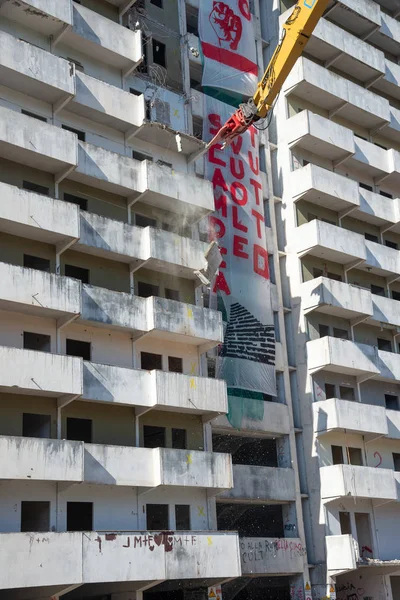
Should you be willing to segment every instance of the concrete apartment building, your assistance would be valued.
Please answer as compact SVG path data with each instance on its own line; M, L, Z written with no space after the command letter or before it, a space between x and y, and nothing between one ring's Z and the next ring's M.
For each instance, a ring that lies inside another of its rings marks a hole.
M273 227L267 230L277 281L272 287L277 330L281 330L277 345L277 398L266 398L263 419L244 418L239 431L229 425L226 383L214 378L215 349L223 340L222 316L210 306L207 288L202 288L195 272L204 267L208 240L201 222L214 209L213 187L202 175L202 164L188 165L188 157L199 149L204 107L197 26L199 2L179 0L1 0L0 6L0 597L9 600L207 600L210 587L223 584L223 599L303 599L304 581L309 579L291 403L291 378L295 370L286 359L285 318L280 284L279 259ZM267 2L255 2L253 8L260 73L268 44L262 35L260 13L267 14ZM266 135L260 150L266 203L271 195Z
M301 490L304 494L303 510L313 598L330 596L325 582L337 582L331 594L339 600L400 599L400 474L400 411L399 398L400 364L399 328L400 272L399 186L400 182L400 66L400 2L392 0L340 0L330 4L301 58L286 82L275 110L274 127L269 130L278 244L284 302L291 310L286 316L289 364L296 366L296 397L293 401L299 455ZM281 24L293 2L283 2L281 19Z

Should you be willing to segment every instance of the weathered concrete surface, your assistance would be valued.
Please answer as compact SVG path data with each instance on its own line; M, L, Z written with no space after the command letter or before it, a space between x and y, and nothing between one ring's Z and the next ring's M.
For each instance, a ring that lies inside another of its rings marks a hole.
M350 571L356 569L357 564L356 555L356 543L354 539L351 535L337 535L335 536L326 536L327 566L328 571L337 571L341 572Z
M0 479L21 480L83 482L83 442L9 436L0 436Z
M365 243L367 256L366 257L366 265L383 272L388 274L391 273L400 274L400 261L399 252L395 249L384 246L384 245L366 240Z
M72 11L71 0L57 0L55 3L54 0L24 0L24 4L30 8L27 11L31 21L35 22L35 18L43 20L45 14L51 21L60 22L56 24L60 27L63 24L72 25ZM26 11L26 7L25 7L19 3L12 3ZM43 15L37 15L37 11L43 13ZM29 24L33 27L33 23Z
M386 415L386 411L384 407L365 404L337 399L327 399L329 400L318 402L313 404L314 421L314 432L320 435L329 431L336 430L342 430L351 431L366 435L370 434L374 434L378 436L384 436L388 435L388 427Z
M270 574L279 575L287 574L302 573L304 565L304 557L306 552L300 539L294 538L257 538L245 537L240 539L240 549L242 572L245 575L266 575Z
M203 377L198 377L158 371L148 374L156 379L156 406L168 408L167 407L177 406L182 411L198 412L198 411L211 414L215 412L226 413L228 409L227 400L226 381Z
M360 315L372 316L374 311L372 301L373 297L370 291L359 287L342 282L333 280L326 277L319 277L301 284L301 298L303 311L310 312L314 310L344 318L350 319Z
M346 340L327 336L307 343L308 366L310 371L316 372L323 369L331 371L356 375L364 373L368 373L377 375L381 372L377 364L378 351L373 347L366 344L361 344Z
M293 246L296 252L302 255L308 254L316 256L321 256L321 251L326 259L345 264L354 259L366 260L367 256L364 236L330 224L319 220L314 220L301 226L296 229L296 235L293 241Z
M288 435L290 430L289 415L288 406L277 402L264 402L264 415L262 420L257 421L244 416L241 426L241 431L250 433L255 432L260 432L278 435ZM222 415L213 420L212 425L213 429L217 430L221 430L225 432L233 432L232 426L225 415Z
M117 292L103 288L84 284L82 287L82 307L81 320L90 322L94 321L100 324L126 329L132 331L149 331L148 316L148 299L121 292Z
M56 316L63 314L79 314L81 310L81 282L75 279L28 268L20 267L0 262L0 306L5 302L13 304L13 310L19 310L23 308L44 314L51 313Z
M400 439L400 411L386 410L387 417L388 429L388 437L392 439Z
M293 469L289 468L282 468L242 465L233 465L233 476L234 488L222 494L221 497L227 499L260 502L267 501L288 502L295 501L296 496L295 489L295 477Z
M76 357L53 354L10 347L0 346L0 388L12 388L29 393L35 392L44 395L60 396L65 394L78 395L82 394L82 359Z
M388 469L348 465L333 465L320 468L321 488L321 499L331 499L349 496L360 498L390 500L397 500L397 494L396 483L393 470Z
M159 448L160 462L160 485L197 487L217 490L218 489L228 489L233 486L232 469L232 459L229 454L221 453L194 451Z
M16 235L41 240L51 244L66 238L79 238L79 207L73 204L51 198L22 189L15 186L0 182L0 197L8 200L0 203L0 219L6 222L8 231Z
M380 296L374 294L372 295L373 307L373 319L378 323L388 323L395 326L400 327L400 314L398 309L397 300Z

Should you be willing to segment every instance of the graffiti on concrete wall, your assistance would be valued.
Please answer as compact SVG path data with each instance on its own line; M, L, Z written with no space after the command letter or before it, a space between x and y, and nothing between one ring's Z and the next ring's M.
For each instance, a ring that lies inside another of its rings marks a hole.
M197 535L177 535L171 531L163 532L151 534L127 535L122 546L124 548L146 548L152 552L157 547L163 546L165 551L166 552L170 552L179 547L189 547L197 545ZM102 551L102 546L103 542L113 541L117 539L117 534L106 534L103 538L99 536L94 540L98 543L100 554ZM207 536L208 545L212 546L212 536Z

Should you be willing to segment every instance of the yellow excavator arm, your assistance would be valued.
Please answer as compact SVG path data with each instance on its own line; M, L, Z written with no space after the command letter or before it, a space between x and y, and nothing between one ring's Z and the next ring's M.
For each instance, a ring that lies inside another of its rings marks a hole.
M237 110L207 146L205 152L213 144L220 142L225 146L229 145L235 138L243 133L254 123L266 117L271 110L287 77L298 59L302 54L307 43L320 19L328 6L329 0L299 0L284 25L281 39L261 80L253 97L247 103L241 104Z

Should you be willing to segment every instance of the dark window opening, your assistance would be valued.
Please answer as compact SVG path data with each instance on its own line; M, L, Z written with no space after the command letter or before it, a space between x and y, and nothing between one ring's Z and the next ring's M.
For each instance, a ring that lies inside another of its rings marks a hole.
M390 340L388 340L381 338L377 338L377 343L379 350L387 351L388 352L392 352L392 344Z
M74 64L77 71L84 72L84 65L79 61L75 59L68 57L67 56L67 60ZM78 0L74 0L75 2ZM79 1L78 3L80 3Z
M187 449L187 432L185 429L181 429L173 428L172 431L172 448L175 449L179 449L183 450Z
M371 284L371 292L372 294L384 297L386 296L385 290L383 287Z
M349 336L348 331L340 328L335 328L334 326L333 331L333 337L341 339L349 340Z
M278 462L276 440L267 438L249 438L233 435L213 434L213 452L220 452L232 454L232 460L233 464L255 466L278 467Z
M73 339L66 339L66 354L70 356L80 357L87 361L91 361L91 344L92 343Z
M143 215L139 214L135 214L135 225L139 227L145 228L146 227L151 227L155 228L157 226L157 222L156 219Z
M363 463L362 452L361 448L348 448L348 456L349 464L357 466L363 466Z
M51 415L45 415L29 413L23 413L22 424L22 435L25 437L45 438L47 439L51 438Z
M373 187L367 184L360 182L359 185L359 187L368 191L373 191Z
M176 357L168 357L168 369L170 372L179 373L183 373L183 362L182 358Z
M92 420L90 419L81 418L67 417L66 422L66 439L73 441L80 441L86 443L92 443Z
M164 531L169 529L169 508L167 504L146 504L147 528L148 531Z
M48 532L50 529L50 502L46 501L21 501L21 532Z
M399 472L400 472L400 454L398 453L393 453L393 459L394 467L394 471Z
M180 297L179 290L177 290L166 288L165 291L165 298L169 300L179 301L180 299Z
M37 193L43 195L49 196L49 188L45 186L37 184L36 183L24 180L22 185L23 189Z
M140 91L133 88L130 88L130 92L131 94L136 96L139 97L143 95Z
M66 130L77 135L79 141L85 142L86 136L85 132L82 131L66 125L62 125L62 129Z
M216 378L216 359L214 358L207 358L207 377L212 378Z
M325 383L324 385L325 389L325 393L326 399L336 398L336 386L333 384Z
M153 296L159 296L159 286L145 282L140 282L139 280L138 285L138 296L145 298L147 298Z
M190 505L176 505L175 510L176 530L185 531L191 531L190 510Z
M392 298L395 300L400 301L400 292L393 290L392 291Z
M368 233L365 233L365 240L377 243L379 243L379 239L376 235Z
M342 282L342 276L331 272L323 271L324 270L318 268L314 268L313 271L313 277L315 278L322 277L326 277L333 280Z
M385 394L385 403L386 409L391 410L399 410L399 405L398 396L393 395L389 394Z
M276 284L275 269L274 261L274 257L272 254L268 254L268 266L270 275L270 279L271 283Z
M203 135L203 120L202 118L193 116L193 136L199 139L202 139Z
M318 329L320 338L326 337L330 335L330 330L329 326L323 324L319 324Z
M151 156L143 153L136 150L133 150L132 153L132 158L141 162L147 160L152 162L152 160L153 160Z
M381 196L388 198L393 199L393 195L391 193L385 192L381 190L379 193Z
M164 427L144 425L143 428L143 444L145 448L166 448L166 428Z
M152 40L153 58L153 62L165 68L166 68L166 46L164 43L160 42L154 38Z
M21 113L25 115L33 118L38 120L42 122L46 122L47 124L47 118L27 110L23 109L22 108Z
M139 64L137 68L137 72L142 73L147 73L148 71L148 51L149 37L143 34L142 37L142 54L143 58L141 63Z
M389 240L385 240L385 245L390 248L397 250L398 248L398 244L395 242Z
M65 267L65 272L64 270L65 276L66 276L75 278L79 280L84 284L89 284L90 272L89 270L84 268L66 264Z
M343 450L341 446L332 445L331 447L332 453L332 459L333 465L344 464L343 455Z
M87 199L79 198L81 197L72 194L66 193L64 193L64 201L69 202L75 204L79 206L81 210L87 211L87 206L88 202Z
M350 513L348 512L339 512L339 516L341 532L342 535L351 535L351 528Z
M240 537L269 537L280 538L284 537L284 527L282 509L282 505L258 505L217 503L217 522L219 530L232 531L238 531Z
M162 9L163 7L163 0L150 0L150 3Z
M50 273L50 260L30 255L24 254L24 267L42 271L45 272Z
M141 352L141 368L145 370L162 370L162 355L151 353L145 352Z
M93 502L67 502L67 531L93 531Z
M339 386L340 394L340 398L344 400L355 401L355 392L354 388L346 386Z
M23 345L24 349L33 350L44 352L51 352L51 336L32 332L27 332L23 331Z

